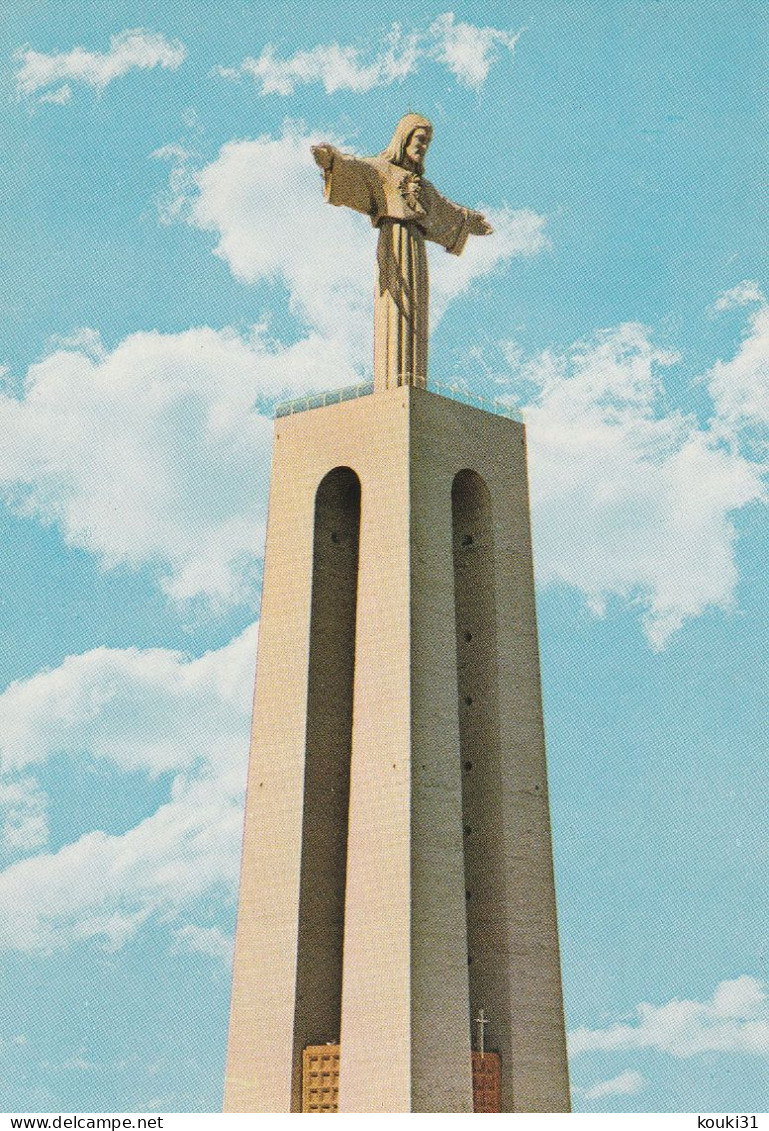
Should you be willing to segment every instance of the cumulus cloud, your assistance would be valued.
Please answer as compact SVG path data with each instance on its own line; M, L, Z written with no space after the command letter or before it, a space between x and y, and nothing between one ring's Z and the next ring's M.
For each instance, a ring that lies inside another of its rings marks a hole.
M42 853L13 863L0 873L0 949L47 952L90 938L112 947L120 946L146 922L194 917L198 905L212 895L229 902L234 897L242 824L242 802L256 639L254 626L223 648L191 661L178 652L100 649L67 659L59 668L13 685L0 697L0 740L5 788L12 787L20 771L28 781L37 768L64 751L113 765L117 771L141 769L149 776L170 772L173 779L168 800L147 818L121 836L94 829L54 853ZM176 943L183 948L222 954L223 943L213 927L194 927L188 923Z
M231 963L234 939L216 927L203 927L192 925L185 925L174 932L174 948L177 952L197 953L219 960L226 964Z
M451 302L469 289L475 280L491 275L514 258L533 256L548 248L550 243L545 231L546 218L530 209L495 208L477 205L486 216L494 229L491 239L470 239L460 258L439 252L433 255L430 266L430 309L431 327L435 327L441 320Z
M736 442L745 441L745 429L756 429L750 448L765 460L769 454L769 303L757 283L745 282L721 295L714 307L718 312L746 306L754 307L748 317L747 330L733 358L715 364L708 375L707 384L715 409L714 427Z
M178 334L136 333L108 351L82 335L29 369L21 398L0 393L0 429L5 438L0 457L0 494L16 512L58 525L68 542L93 552L106 568L122 564L157 568L167 594L181 600L200 596L227 603L251 599L254 561L260 550L265 509L266 471L272 428L270 419L255 408L256 400L296 381L303 387L325 377L331 364L323 352L270 350L258 333L248 340L229 330L201 328Z
M564 583L581 591L599 616L613 597L639 605L651 646L661 649L684 622L710 608L732 608L737 580L734 552L734 512L763 496L761 468L730 445L722 443L718 430L700 426L694 417L664 409L663 373L678 362L675 353L655 347L649 329L633 323L606 330L564 352L548 351L526 363L510 353L518 387L528 399L525 409L531 447L532 488L536 557L540 584Z
M375 236L364 217L353 215L348 209L331 209L324 201L317 169L308 150L313 139L299 131L288 131L283 137L234 142L224 145L216 159L197 174L187 213L190 224L217 235L215 253L225 261L235 277L246 283L281 282L286 286L292 311L305 325L346 351L360 336L371 343L371 278L373 271Z
M384 35L381 48L373 52L354 45L326 44L298 51L285 58L280 58L271 44L265 46L258 57L247 57L236 67L217 67L217 73L227 78L249 77L254 80L261 95L293 95L298 87L314 83L321 84L328 95L342 90L361 93L400 82L417 71L423 62L432 61L445 66L462 85L479 91L493 64L505 53L512 54L520 34L489 27L481 27L457 20L452 12L439 15L427 28L404 32L397 23Z
M512 54L521 34L489 27L480 27L456 20L453 13L444 13L436 18L429 30L429 35L432 40L430 54L449 69L462 84L477 90L483 85L493 64L506 51Z
M223 899L232 899L243 819L240 792L225 790L220 782L199 783L123 836L110 836L101 831L93 831L54 854L34 856L15 863L0 874L0 907L5 915L0 930L0 949L49 952L88 939L96 939L118 948L150 919L171 920L206 896L220 891Z
M634 1023L617 1024L605 1029L580 1028L569 1034L569 1052L573 1057L587 1052L638 1049L652 1049L682 1059L706 1053L723 1052L762 1056L769 1056L769 998L765 984L750 975L719 983L710 1001L674 1000L660 1006L643 1003L638 1006L638 1020Z
M37 101L42 104L47 104L62 105L71 101L73 92L70 84L66 84L53 90L40 94Z
M33 778L21 776L7 777L0 776L0 812L2 819L0 830L0 857L5 860L40 849L48 842L47 800Z
M215 251L243 282L280 281L287 287L293 312L337 350L337 359L359 367L370 363L372 348L372 281L376 235L364 218L344 208L330 208L323 199L318 172L310 154L310 145L321 139L289 128L281 138L262 137L254 141L231 142L223 147L216 160L198 172L184 209L177 200L171 203L176 214L185 214L190 224L217 235ZM514 256L535 254L545 246L544 218L528 210L501 209L488 211L496 230L493 240L472 240L460 259L435 248L431 260L431 313L434 326L450 301L471 284Z
M25 680L12 683L0 696L0 754L4 774L29 772L55 755L88 753L89 758L109 763L122 772L143 771L152 777L183 768L189 771L218 759L218 746L231 747L234 726L242 724L241 712L248 703L253 666L254 633L252 629L226 648L190 661L181 653L164 649L98 649L66 658L58 668L41 672Z
M281 282L301 329L288 346L272 340L265 325L246 335L202 326L177 334L138 331L107 350L94 329L83 329L54 341L51 353L29 369L21 396L0 392L0 497L18 513L58 526L67 542L92 552L106 569L120 565L151 568L172 600L202 599L219 606L252 600L262 542L274 402L284 397L353 384L365 378L372 358L372 282L375 236L363 217L325 205L306 135L292 132L281 138L228 144L198 175L184 211L192 225L217 233L216 250L239 280ZM494 214L500 235L485 248L473 248L436 272L434 290L436 319L451 299L511 256L532 253L543 245L542 219L531 212Z
M585 1100L597 1100L613 1095L628 1095L637 1093L645 1086L645 1080L641 1073L633 1070L626 1070L617 1076L605 1081L600 1082L588 1088L581 1090L581 1094Z
M111 37L109 50L105 52L94 52L78 46L68 51L49 53L41 53L28 46L18 50L13 57L18 66L15 75L17 93L24 98L40 94L37 100L52 103L64 103L72 97L71 83L80 83L101 92L109 83L135 69L151 69L159 66L173 71L182 64L186 56L186 50L180 42L168 40L164 35L139 28L124 31Z
M257 58L247 57L235 68L218 67L216 72L227 78L248 76L254 79L262 95L275 94L285 96L293 94L298 86L320 82L328 95L343 90L361 93L402 80L414 71L419 56L418 39L416 34L404 35L395 24L385 39L383 49L368 60L362 49L337 44L321 45L299 51L284 59L280 59L272 45L266 45Z
M758 283L754 281L746 280L720 295L712 306L715 313L758 302L762 304L766 302L765 296Z

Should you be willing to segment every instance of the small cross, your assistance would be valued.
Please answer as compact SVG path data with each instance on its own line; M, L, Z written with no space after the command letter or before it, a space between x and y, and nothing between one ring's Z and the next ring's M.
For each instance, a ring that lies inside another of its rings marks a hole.
M489 1020L485 1016L484 1010L480 1008L479 1014L475 1021L478 1026L478 1044L481 1057L483 1057L485 1053L485 1046L484 1042L485 1036L485 1026L489 1024Z

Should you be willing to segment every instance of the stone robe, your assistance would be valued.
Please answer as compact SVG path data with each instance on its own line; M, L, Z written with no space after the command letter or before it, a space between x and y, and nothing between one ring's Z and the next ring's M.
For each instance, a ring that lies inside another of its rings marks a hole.
M382 157L358 158L335 152L331 166L324 174L326 200L333 205L344 205L367 215L379 230L375 292L374 347L374 385L377 390L405 384L426 385L428 329L428 272L425 239L438 243L453 254L461 254L469 234L468 210L444 198L424 177Z

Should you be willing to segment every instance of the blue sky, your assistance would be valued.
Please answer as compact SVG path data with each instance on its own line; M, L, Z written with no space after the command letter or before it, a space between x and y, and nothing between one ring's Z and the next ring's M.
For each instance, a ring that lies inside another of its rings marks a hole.
M767 32L759 4L555 3L424 5L314 4L16 3L0 24L3 172L0 263L0 578L0 966L5 1006L0 1031L0 1110L210 1110L220 1107L242 802L269 469L272 405L282 397L365 379L370 372L372 238L364 220L324 206L307 145L324 137L361 154L378 151L409 106L435 121L427 174L448 196L489 213L497 232L456 258L432 255L431 377L523 406L529 426L538 597L565 993L577 1111L765 1111L769 1036L766 811L768 313L763 175Z

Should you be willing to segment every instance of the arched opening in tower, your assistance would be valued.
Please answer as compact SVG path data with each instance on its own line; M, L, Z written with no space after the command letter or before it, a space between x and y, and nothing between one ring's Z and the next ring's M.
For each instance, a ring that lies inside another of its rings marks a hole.
M453 547L463 838L469 989L468 1023L474 1033L474 1020L482 1009L489 1020L486 1048L509 1049L510 1002L509 977L510 941L507 936L504 861L506 857L502 805L502 767L499 714L493 513L491 495L483 478L468 468L456 474L452 488ZM510 1077L510 1064L504 1074Z
M302 1053L307 1045L338 1044L340 1031L349 802L361 494L359 477L348 467L337 467L324 477L317 490L315 507L304 790L294 1032L292 1110L302 1111Z

